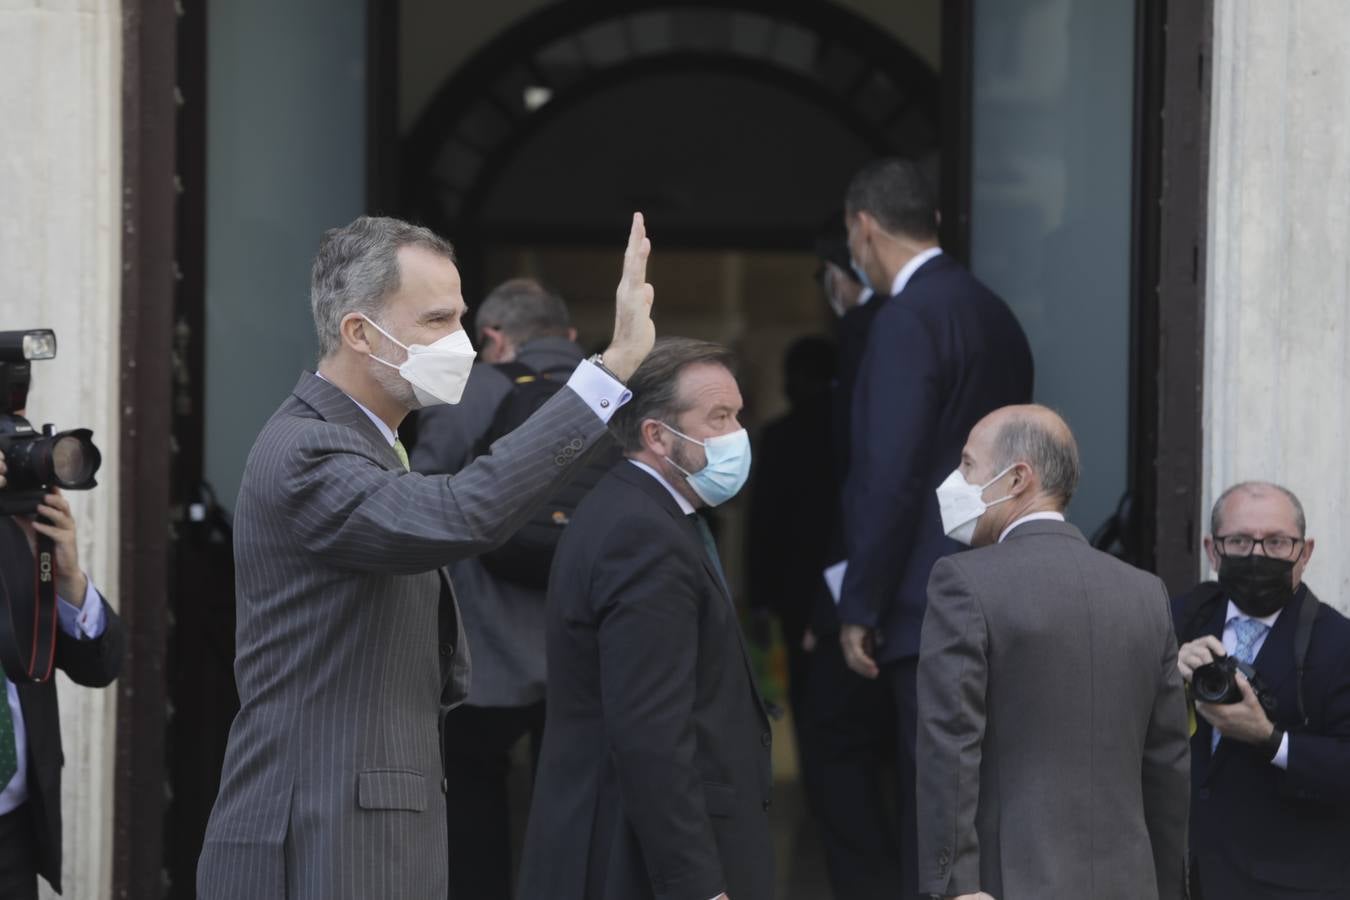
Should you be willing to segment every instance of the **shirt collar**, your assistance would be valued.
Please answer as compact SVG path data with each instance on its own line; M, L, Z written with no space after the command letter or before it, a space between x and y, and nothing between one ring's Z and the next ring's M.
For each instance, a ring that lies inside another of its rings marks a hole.
M891 297L898 296L904 289L916 271L924 264L942 253L941 247L932 247L917 254L900 270L892 284Z
M670 494L674 498L682 512L686 515L691 515L696 511L691 503L671 485L669 481L654 468L641 461L629 458L629 462L640 469L646 472L656 479Z
M388 443L392 447L396 440L396 434L384 421L359 401L347 394L348 398L362 410L378 428ZM333 385L333 382L321 373L315 373L318 377Z
M1225 628L1236 619L1250 619L1262 623L1271 629L1283 610L1278 610L1268 616L1262 617L1258 617L1250 616L1239 609L1232 600L1229 599L1225 619Z
M1064 522L1066 517L1060 512L1054 511L1043 511L1039 512L1034 512L1023 516L1010 523L1000 534L998 542L1001 543L1007 536L1012 531L1020 525L1030 521L1045 520Z

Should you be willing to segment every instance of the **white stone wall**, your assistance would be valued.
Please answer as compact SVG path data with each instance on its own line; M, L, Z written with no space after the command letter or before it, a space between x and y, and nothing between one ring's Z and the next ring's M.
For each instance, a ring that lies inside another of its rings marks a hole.
M36 423L91 427L104 456L97 489L70 494L79 521L81 564L117 606L118 385L121 75L119 3L114 0L0 0L0 330L50 326L58 332L58 357L53 361L36 363L28 410ZM110 897L115 692L80 689L59 675L65 765L63 803L65 826L64 897L79 900Z
M1316 549L1306 579L1322 599L1350 613L1350 338L1350 42L1350 4L1344 0L1215 0L1205 371L1205 492L1207 506L1226 485L1245 479L1268 479L1286 485L1303 500Z

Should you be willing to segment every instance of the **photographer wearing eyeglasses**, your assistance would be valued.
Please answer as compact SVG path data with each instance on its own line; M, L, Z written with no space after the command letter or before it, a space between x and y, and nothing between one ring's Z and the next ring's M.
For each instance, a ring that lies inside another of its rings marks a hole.
M1278 898L1350 898L1350 742L1350 620L1318 600L1302 579L1316 543L1306 536L1305 514L1297 497L1282 486L1247 481L1227 489L1216 501L1204 546L1218 581L1203 583L1173 603L1179 641L1178 668L1187 683L1197 717L1192 741L1191 896L1227 900L1274 900Z

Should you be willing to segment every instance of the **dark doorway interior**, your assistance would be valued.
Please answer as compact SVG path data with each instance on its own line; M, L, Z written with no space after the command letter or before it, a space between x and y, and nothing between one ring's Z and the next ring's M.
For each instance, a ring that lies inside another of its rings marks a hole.
M964 257L969 228L971 0L944 3L941 76L874 25L828 3L782 4L770 0L564 3L547 6L486 45L445 83L407 136L400 140L389 96L398 63L394 5L371 1L369 20L368 194L372 209L423 220L457 241L469 301L509 274L536 274L570 297L586 343L603 340L626 217L635 208L648 212L658 250L654 264L661 330L730 340L747 360L746 393L756 422L781 409L778 356L792 337L825 329L827 314L816 297L809 247L822 224L837 215L842 183L859 161L889 152L923 159L941 179L946 248ZM127 48L128 221L142 241L128 243L123 358L163 360L128 373L124 393L147 400L128 420L142 434L173 429L173 468L129 437L122 458L137 461L124 475L123 598L134 597L133 664L120 694L114 896L191 898L197 853L235 703L231 670L233 601L227 524L202 492L204 310L205 0L182 3L183 18L136 19L143 4L130 4ZM1209 5L1140 0L1138 119L1132 449L1135 514L1129 525L1143 562L1176 577L1193 566L1199 476L1199 358L1203 274L1191 260L1202 259L1205 59ZM158 176L171 169L177 133L177 206ZM167 565L158 542L130 538L168 532ZM739 541L734 509L722 539ZM177 246L177 296L168 250Z

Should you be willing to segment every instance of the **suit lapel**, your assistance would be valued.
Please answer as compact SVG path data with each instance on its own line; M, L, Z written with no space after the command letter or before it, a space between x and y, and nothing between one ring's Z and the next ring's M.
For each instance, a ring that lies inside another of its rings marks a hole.
M706 551L697 525L683 512L665 487L649 474L625 459L619 463L615 470L616 476L643 491L680 524L703 564L704 571L728 607L743 661L756 702L757 708L767 725L768 713L761 695L735 605L727 584Z
M301 376L292 393L295 397L309 406L325 421L346 426L361 434L371 444L372 454L388 469L403 472L403 466L385 436L355 401L338 387L325 379L306 371Z
M1273 625L1254 661L1253 665L1271 695L1278 695L1283 686L1295 673L1294 646L1294 637L1304 589L1301 589L1280 614ZM1286 710L1276 710L1280 714Z

